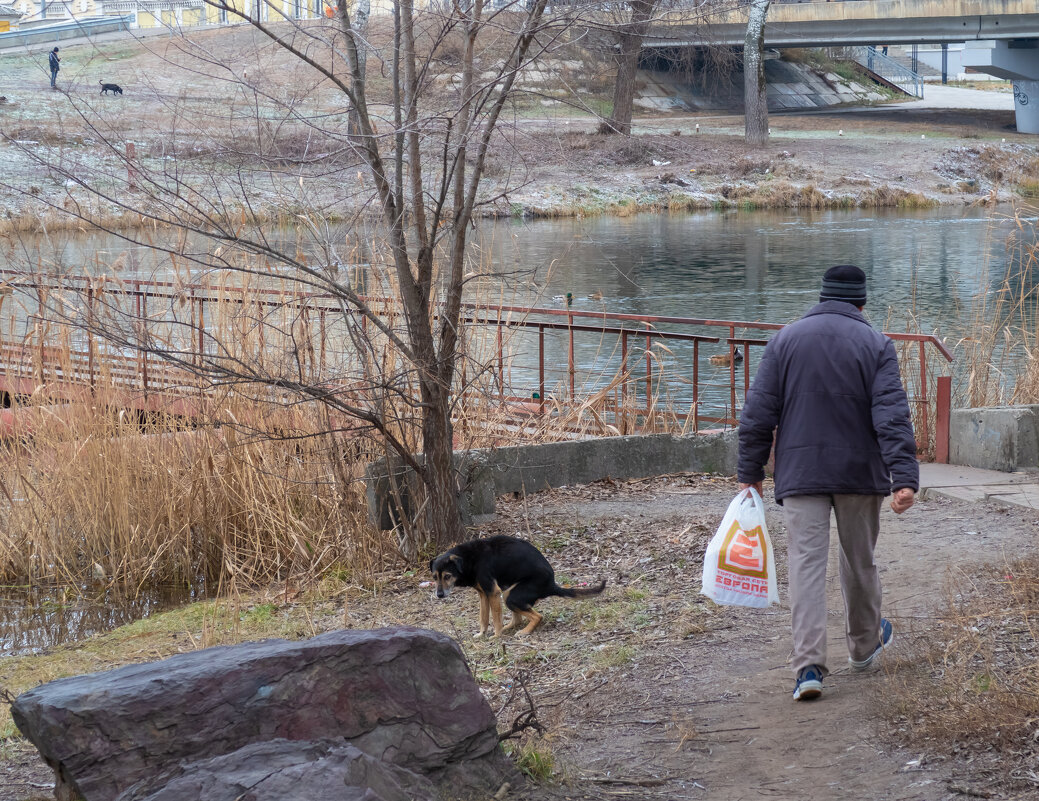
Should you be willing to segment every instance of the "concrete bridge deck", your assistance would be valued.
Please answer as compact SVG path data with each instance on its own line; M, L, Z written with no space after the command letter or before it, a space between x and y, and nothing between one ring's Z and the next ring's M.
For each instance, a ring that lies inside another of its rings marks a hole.
M1030 0L846 0L839 2L787 2L770 5L766 19L764 41L766 48L783 48L906 44L967 43L962 65L1015 82L1015 113L1019 132L1039 134L1039 1ZM663 15L644 40L644 48L680 48L713 45L742 46L745 40L748 6L712 13L679 6Z
M772 48L839 46L845 45L947 43L986 40L1025 39L1039 37L1039 4L1034 0L846 0L842 2L789 2L770 5L766 21L765 46ZM703 17L703 8L695 10L678 6L663 16L645 40L644 47L678 47L703 45L707 43L742 46L746 35L747 6Z

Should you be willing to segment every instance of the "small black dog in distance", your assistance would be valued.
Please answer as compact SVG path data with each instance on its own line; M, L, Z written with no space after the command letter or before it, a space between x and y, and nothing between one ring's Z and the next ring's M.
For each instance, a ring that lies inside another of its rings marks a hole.
M106 83L99 80L99 84L101 88L100 94L106 94L109 92L120 95L123 95L123 89L118 84L112 83Z
M526 623L516 636L527 636L543 621L543 616L533 609L533 603L548 596L575 597L598 595L607 586L604 579L597 587L577 588L563 587L556 584L553 569L542 553L530 543L510 536L500 535L487 538L471 540L454 547L430 561L430 568L435 577L436 597L445 599L454 587L475 587L480 598L480 628L475 637L483 637L487 632L490 617L493 621L495 636L500 636L505 629L502 618L502 600L513 613L510 629Z

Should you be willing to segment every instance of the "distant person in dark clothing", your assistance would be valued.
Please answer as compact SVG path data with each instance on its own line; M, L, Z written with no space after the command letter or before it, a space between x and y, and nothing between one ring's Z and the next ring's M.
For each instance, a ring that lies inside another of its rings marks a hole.
M883 45L882 48L882 54L886 56L888 55L888 45Z
M56 81L57 75L60 69L60 58L58 55L59 49L56 45L49 54L49 64L51 75L51 88L56 90Z
M804 317L780 330L767 345L739 422L738 478L741 489L754 486L760 493L770 452L775 442L775 499L783 506L787 523L790 604L792 613L794 701L819 697L828 668L826 646L826 580L831 514L835 514L840 547L839 575L845 609L845 629L851 667L856 671L870 668L893 637L893 625L881 616L881 584L874 558L884 497L892 494L891 509L900 514L912 506L920 479L910 412L892 340L873 329L861 313L866 301L866 275L855 265L840 265L825 271L819 302Z

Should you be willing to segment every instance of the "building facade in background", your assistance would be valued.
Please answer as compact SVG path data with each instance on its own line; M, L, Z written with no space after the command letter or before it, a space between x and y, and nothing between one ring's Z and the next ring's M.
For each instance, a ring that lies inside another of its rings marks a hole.
M235 14L213 8L201 0L15 0L7 6L0 6L0 26L5 19L4 10L11 11L7 16L11 28L24 29L54 23L110 16L134 15L133 26L141 28L170 27L187 27L228 24L241 21ZM326 0L232 0L231 6L252 17L258 12L261 19L273 21L284 18L295 19L311 19L325 15Z

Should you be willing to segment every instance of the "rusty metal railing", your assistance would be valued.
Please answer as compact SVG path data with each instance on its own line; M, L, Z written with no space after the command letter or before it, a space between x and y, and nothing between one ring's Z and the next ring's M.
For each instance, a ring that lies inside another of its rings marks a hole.
M541 307L469 304L464 307L467 350L461 369L460 392L493 404L517 419L555 418L563 429L580 433L697 430L704 426L735 426L763 345L782 324ZM48 386L47 395L67 397L79 390L94 391L99 383L141 395L137 403L153 405L157 394L173 399L198 390L188 375L150 352L112 347L88 330L102 310L118 307L127 327L162 329L167 341L178 341L187 360L212 348L217 327L226 326L221 335L232 336L236 322L247 316L265 346L276 352L288 331L297 354L302 350L309 380L351 385L353 358L347 326L364 324L346 319L333 297L268 286L249 288L127 279L45 276L13 270L0 270L0 390L22 395ZM888 331L900 348L903 376L911 400L919 450L929 454L937 442L932 420L948 420L948 395L934 392L937 371L929 362L952 362L953 356L937 336ZM51 318L47 310L55 294L68 293L81 305L78 322ZM403 319L390 299L370 300L392 326L403 326ZM15 314L3 301L17 294Z

